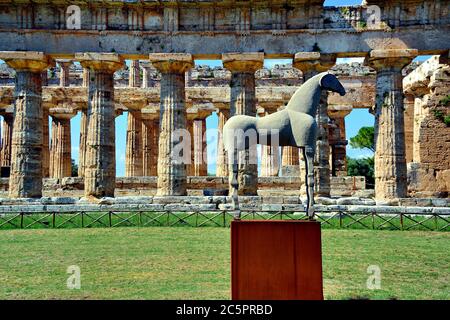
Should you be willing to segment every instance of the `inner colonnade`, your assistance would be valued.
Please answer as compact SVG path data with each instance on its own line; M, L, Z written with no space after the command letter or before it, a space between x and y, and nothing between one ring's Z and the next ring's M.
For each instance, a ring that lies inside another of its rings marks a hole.
M319 130L315 162L315 191L318 196L330 196L333 177L345 175L345 116L354 108L368 108L375 118L375 198L380 201L405 198L409 194L448 196L449 169L447 112L450 9L450 1L366 0L359 6L326 7L323 0L225 1L113 1L103 2L79 1L69 10L71 2L51 1L5 0L0 3L0 59L16 72L14 86L0 85L0 111L3 116L2 149L2 176L9 176L6 188L10 198L37 198L42 196L47 177L62 178L70 174L70 118L81 111L79 169L85 196L97 198L114 196L116 186L115 139L115 117L128 111L126 158L126 175L130 177L156 177L157 196L184 196L193 178L207 174L207 162L203 161L205 118L214 111L218 113L220 131L228 118L237 114L264 116L283 107L300 84L318 73L335 69L336 58L364 58L370 72L358 79L354 74L338 75L348 93L343 99L324 92L316 118ZM244 163L239 171L241 195L255 195L265 178L302 177L302 161L296 149L283 148L280 161L274 148L262 147L260 177L256 165ZM229 76L224 86L202 86L209 81L203 79L193 86L194 60L220 59ZM262 71L264 59L290 59L300 81L287 86L284 78L265 80L255 76ZM172 134L181 130L192 135L190 152L183 152L187 165L173 159L183 137ZM419 55L439 57L418 71L405 72L405 68ZM219 134L216 174L221 178L229 175ZM132 60L126 86L118 86L115 76L124 69L125 60ZM70 67L75 63L82 65L83 75L75 85ZM47 76L57 64L59 71L58 85L49 85ZM53 120L50 126L47 120L49 114Z
M264 53L240 53L223 55L223 64L230 74L229 79L225 76L222 82L230 83L230 87L186 87L194 62L190 54L151 54L148 61L132 60L128 69L128 86L114 87L114 73L124 68L124 60L117 54L84 53L75 55L75 59L53 61L43 53L33 52L13 52L2 54L4 61L16 70L18 80L14 92L21 89L21 96L15 93L16 119L4 111L3 140L11 136L11 143L5 142L2 151L2 165L11 165L8 155L20 151L22 146L15 146L12 140L15 124L25 122L16 115L27 116L27 107L32 102L42 105L42 130L35 128L36 134L42 137L42 147L33 148L34 153L39 151L42 168L41 172L36 168L11 168L10 187L10 197L33 197L42 195L41 177L63 178L71 176L70 119L81 111L79 159L78 175L84 178L85 196L114 196L115 176L115 152L114 119L124 111L128 111L125 176L158 176L158 195L186 195L186 176L207 176L206 141L204 135L206 128L206 118L213 112L218 112L217 176L227 176L228 172L220 132L230 115L242 114L263 116L281 109L299 85L317 73L329 70L335 65L336 55L322 55L315 52L295 54L292 65L298 82L291 87L256 87L255 73L263 67ZM350 97L344 102L337 95L323 96L317 118L320 126L315 164L316 170L316 194L330 196L330 175L346 175L345 149L347 142L345 135L345 117L355 107L371 108L374 103L375 92L370 92L363 84L375 89L373 70L371 75L361 76L360 87L350 91ZM263 146L261 150L261 176L299 176L303 167L297 148L285 147L281 149L281 158L276 148ZM171 134L175 129L186 129L191 137L191 158L186 164L173 164L170 153L177 145ZM246 169L253 179L246 180L241 192L246 195L255 195L257 191L257 166L253 165ZM83 68L81 86L72 86L69 68L77 60ZM57 65L59 70L59 85L47 87L47 68ZM32 99L27 99L29 87L19 82L21 77L32 77L38 86L31 94ZM410 63L415 56L412 50L394 51L387 54L407 56L403 61ZM28 177L22 181L16 170L34 170L34 180ZM373 52L371 61L386 61L385 53ZM50 140L47 120L50 113L52 119ZM20 102L25 102L23 113L19 113ZM358 89L366 94L365 98L358 97ZM403 65L394 70L401 75ZM40 91L40 101L35 100L36 93ZM208 97L204 97L207 90L211 89ZM342 82L347 86L344 74ZM155 98L159 95L160 105ZM26 135L31 135L29 127ZM6 147L11 145L11 151Z

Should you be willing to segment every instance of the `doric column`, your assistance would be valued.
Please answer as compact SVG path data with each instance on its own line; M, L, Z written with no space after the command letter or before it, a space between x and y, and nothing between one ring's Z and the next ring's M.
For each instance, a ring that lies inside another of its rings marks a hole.
M299 176L300 172L299 161L299 148L295 147L285 146L286 147L282 147L282 152L281 159L282 157L281 172L282 176Z
M129 73L129 87L140 87L140 73L139 60L132 60L130 64Z
M299 177L303 180L304 177L300 175L300 152L299 148L288 146L283 146L281 149L281 176L294 176ZM278 109L281 110L286 107L283 106ZM305 191L306 193L306 188Z
M84 177L85 164L86 154L86 143L87 139L88 121L87 108L83 108L80 112L81 116L80 123L80 129L79 150L78 177ZM88 89L90 81L90 72L88 68L83 68L83 81L82 85L89 93L89 89Z
M255 72L263 67L264 57L264 53L231 53L222 55L223 66L231 71L232 75L230 85L230 116L237 115L243 115L256 116L255 76ZM257 146L256 144L247 150L239 155L239 172L238 176L239 188L239 194L244 195L257 195L257 181L258 171Z
M194 162L195 164L194 153L194 120L188 115L187 114L186 125L186 129L188 133L189 131L189 137L190 157L189 161L186 165L186 172L187 176L195 176L195 167Z
M48 70L46 69L41 72L42 86L48 86Z
M170 195L186 195L186 166L182 158L180 160L180 154L173 153L182 140L182 136L179 130L186 130L185 89L185 72L193 66L193 60L191 54L177 53L171 54L150 54L149 58L155 68L161 72L160 115L160 128L158 160L158 189L157 193L159 196Z
M418 81L408 84L405 89L407 94L404 100L404 109L405 109L404 116L405 138L405 152L406 162L408 162L408 153L409 151L410 161L417 163L421 163L419 148L420 150L420 127L422 122L426 117L423 106L427 104L427 99L424 98L430 92L429 81L425 81L421 79L423 81ZM407 145L407 137L409 133L410 145ZM407 124L407 120L411 121ZM411 79L411 76L407 77ZM413 118L411 119L407 119L411 117Z
M370 56L368 60L369 65L377 71L376 86L375 127L375 195L376 199L385 200L407 197L407 177L405 151L403 103L402 69L417 55L417 50L404 49L406 50L374 50L370 52Z
M413 95L409 94L405 94L404 105L405 112L404 113L404 117L405 139L405 150L406 162L408 163L413 161L413 156L414 134L414 111L415 99Z
M260 160L261 166L260 177L269 177L278 176L279 172L279 147L275 146L261 145L261 156ZM274 111L277 111L272 108L269 109L268 106L258 108L257 112L259 117L262 117L268 115Z
M221 177L228 177L228 167L226 157L226 153L224 148L223 139L223 128L225 124L229 117L229 110L223 109L219 109L218 114L218 134L217 155L216 176Z
M49 177L49 157L50 159L49 150L49 112L47 106L42 105L43 113L43 133L42 156L42 176L45 178ZM48 71L46 68L41 74L42 86L48 86Z
M43 138L42 159L42 171L43 177L49 177L49 162L50 158L49 143L49 112L48 108L43 108Z
M143 152L142 141L142 119L140 111L129 111L128 113L126 150L125 167L125 176L129 177L138 176L142 176L143 172L143 160L142 156Z
M193 121L193 146L194 160L194 176L207 176L207 168L208 164L207 159L207 155L206 134L206 118L210 113L198 113L196 117Z
M88 68L83 68L83 79L82 86L87 88L89 87L90 77L90 72Z
M318 133L316 150L314 163L315 181L315 192L319 195L326 196L330 196L330 165L329 161L330 155L330 150L328 138L328 125L327 102L328 94L326 90L323 90L316 116L316 120L318 127ZM316 74L329 70L336 62L336 54L321 54L317 52L302 52L296 54L294 58L294 67L301 70L306 81Z
M159 127L159 122L158 118L143 116L142 121L142 134L143 156L143 176L157 176L158 159Z
M155 87L155 82L154 78L156 77L157 71L150 62L146 61L142 61L140 64L140 68L141 67L143 71L142 76L142 88L146 88Z
M106 53L102 54L90 53L75 54L75 59L79 60L83 67L90 69L89 97L88 106L88 128L86 148L84 178L85 188L85 196L103 197L108 196L114 196L116 170L115 159L115 119L114 96L114 72L123 67L123 60L119 55Z
M11 145L12 141L13 123L14 118L12 114L4 114L3 117L2 127L1 152L1 167L10 167L11 165Z
M0 52L0 58L16 71L15 101L11 156L11 171L9 183L9 196L13 198L42 197L42 150L43 136L42 132L43 128L42 119L43 114L42 107L42 83L41 74L51 63L50 59L41 52Z
M68 87L70 84L70 74L69 70L72 63L70 60L59 60L58 63L60 67L60 86L63 87Z
M87 139L88 121L87 110L83 109L80 113L81 113L80 126L79 152L78 176L80 177L84 177L85 164L86 156L86 143Z
M52 134L50 154L50 169L51 177L60 179L66 177L70 177L72 169L71 160L71 130L70 119L76 114L68 113L54 113L52 116Z
M329 141L331 149L331 155L330 160L331 172L332 176L347 176L346 145L347 147L348 141L346 138L345 122L345 118L352 110L352 106L345 106L332 106L328 108L328 115L330 119L331 124L329 126Z

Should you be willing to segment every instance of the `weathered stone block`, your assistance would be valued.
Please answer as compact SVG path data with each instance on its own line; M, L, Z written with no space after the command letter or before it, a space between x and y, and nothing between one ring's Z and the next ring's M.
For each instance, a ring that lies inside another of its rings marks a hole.
M328 197L318 197L314 199L317 204L328 205L335 205L337 203L336 199L335 199Z
M264 211L266 210L271 211L279 211L283 210L283 205L279 203L277 204L273 204L263 203L261 206L261 210Z
M204 204L198 203L196 204L166 204L164 207L165 210L172 211L209 211L218 209L216 204Z
M127 197L116 197L115 199L115 203L118 204L135 204L146 203L151 204L153 200L153 197L147 196L129 196Z

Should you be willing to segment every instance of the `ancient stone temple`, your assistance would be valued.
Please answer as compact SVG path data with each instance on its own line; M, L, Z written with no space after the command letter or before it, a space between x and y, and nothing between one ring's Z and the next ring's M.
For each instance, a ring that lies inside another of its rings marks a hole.
M74 3L80 12L67 10L68 3L55 2L11 1L0 2L0 58L8 65L0 70L0 114L3 118L0 160L2 169L1 189L12 198L30 198L65 195L94 198L134 195L178 196L227 194L228 172L221 131L228 118L237 114L264 116L283 108L300 84L319 72L328 71L336 74L347 90L347 95L323 94L316 118L319 128L315 165L315 195L322 197L359 195L392 204L411 195L423 197L447 197L450 188L449 87L450 1L365 1L364 5L345 7L323 7L323 1L281 0L266 2L204 1L200 4L195 1L112 1L93 4L88 1ZM255 147L239 163L240 194L245 196L298 195L305 175L303 159L296 148ZM363 177L347 177L345 117L355 108L366 109L375 115L375 193L366 190ZM115 148L115 118L125 112L127 116L125 177L116 177ZM216 176L208 176L206 120L214 112L218 117ZM72 178L71 155L71 122L77 113L81 113L78 175ZM224 67L211 68L195 66L195 60L220 59ZM292 59L291 65L264 68L265 59ZM337 58L365 58L365 64L336 65ZM430 59L415 69L407 66L419 55L433 55ZM259 166L249 160L250 154L257 155Z

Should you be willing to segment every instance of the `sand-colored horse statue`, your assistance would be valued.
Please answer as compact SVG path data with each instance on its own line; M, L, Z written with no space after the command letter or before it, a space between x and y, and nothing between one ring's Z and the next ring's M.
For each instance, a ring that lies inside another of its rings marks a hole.
M245 115L236 115L230 118L224 126L223 131L224 147L228 155L230 187L230 193L232 197L235 210L239 210L238 197L238 153L244 150L249 150L251 144L257 143L267 145L291 146L301 148L305 159L306 173L305 179L307 194L306 212L311 220L314 216L314 178L313 161L316 148L317 132L317 124L315 118L323 89L339 93L342 97L346 91L335 75L324 72L310 78L295 92L284 110L259 118ZM252 140L249 136L248 132L256 132L256 138Z

